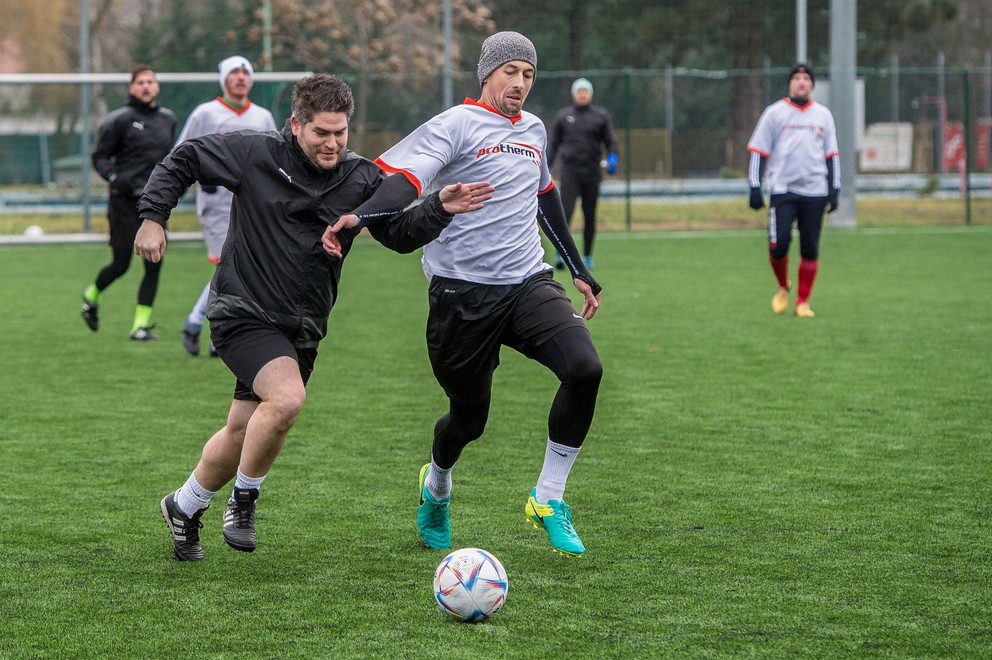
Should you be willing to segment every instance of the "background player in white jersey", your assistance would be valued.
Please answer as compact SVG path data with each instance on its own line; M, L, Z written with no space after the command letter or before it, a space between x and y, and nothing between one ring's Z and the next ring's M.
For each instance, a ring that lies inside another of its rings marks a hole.
M574 529L570 510L563 498L566 481L592 421L603 368L586 324L599 307L601 288L587 271L569 232L560 198L551 178L546 157L547 134L541 119L521 109L536 75L536 49L526 37L514 32L499 32L484 41L478 68L481 96L436 115L375 161L390 176L376 195L325 232L325 248L333 255L338 253L334 232L355 224L361 218L411 202L426 189L463 181L487 181L495 187L494 197L482 209L456 217L438 238L424 247L423 268L430 279L427 345L433 371L449 400L449 410L435 423L431 462L420 470L418 524L422 539L429 548L449 548L451 541L449 514L452 469L465 446L482 435L488 419L493 371L498 367L501 346L506 345L551 369L561 382L549 413L544 467L524 506L527 517L546 531L554 551L579 556L586 550ZM552 278L553 268L543 260L539 223L566 263L584 299L580 316L562 286Z
M217 133L228 133L240 130L275 131L277 127L270 111L254 104L248 98L253 82L253 67L244 56L236 55L223 60L218 64L219 80L223 95L196 107L190 115L177 140L177 145L191 138ZM228 231L233 194L227 188L201 185L196 194L196 207L210 262L217 265L222 247ZM199 354L199 337L205 320L210 286L208 281L186 320L183 333L183 346L189 354L195 356ZM210 353L213 357L216 353L211 344Z
M769 229L769 260L779 286L771 301L773 313L780 314L786 312L791 285L788 278L788 257L793 221L797 222L800 238L800 260L795 316L810 318L815 316L808 303L818 269L819 246L824 208L828 213L836 210L840 187L840 174L835 124L831 113L826 107L813 101L810 96L815 82L813 71L807 64L795 64L789 74L788 96L767 107L759 119L748 146L751 155L749 168L750 206L756 210L763 208L764 202L760 188L762 172L767 164L767 181L770 192Z

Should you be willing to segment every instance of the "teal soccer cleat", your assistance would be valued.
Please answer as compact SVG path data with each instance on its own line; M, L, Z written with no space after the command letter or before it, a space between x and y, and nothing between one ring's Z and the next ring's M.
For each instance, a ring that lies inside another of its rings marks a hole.
M419 477L419 484L420 502L418 510L418 522L419 532L424 544L428 547L434 549L448 549L451 544L451 537L449 515L449 507L450 497L440 502L436 500L425 487L425 480L431 464L427 464L421 469Z
M554 551L569 556L581 556L585 551L585 547L572 526L572 518L570 508L564 501L550 500L547 504L539 503L536 499L536 486L532 491L525 507L527 518L537 528L545 530Z

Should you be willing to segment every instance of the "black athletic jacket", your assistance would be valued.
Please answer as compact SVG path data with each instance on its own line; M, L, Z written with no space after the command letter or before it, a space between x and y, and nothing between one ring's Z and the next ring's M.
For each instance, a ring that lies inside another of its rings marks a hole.
M547 154L549 164L554 168L556 158L559 162L559 166L580 174L601 176L600 163L604 156L603 150L604 146L607 153L617 153L618 147L610 115L604 108L590 104L585 106L578 106L574 104L560 110L550 131Z
M224 186L234 193L229 232L212 282L208 318L214 323L237 317L263 320L288 335L298 347L314 347L327 333L327 319L337 295L343 260L331 259L320 243L325 228L366 201L385 180L377 165L348 150L338 166L328 172L316 168L302 152L288 125L280 132L241 131L197 137L181 143L154 170L138 206L139 216L164 225L180 197L195 180L202 185ZM416 207L366 224L373 237L385 246L398 252L410 252L435 239L454 217L443 210L436 192ZM343 257L347 256L359 228L341 233Z
M155 165L168 154L174 143L177 121L175 114L170 110L154 104L148 105L130 95L128 105L108 113L101 125L92 156L93 167L103 178L110 182L110 193L138 197Z

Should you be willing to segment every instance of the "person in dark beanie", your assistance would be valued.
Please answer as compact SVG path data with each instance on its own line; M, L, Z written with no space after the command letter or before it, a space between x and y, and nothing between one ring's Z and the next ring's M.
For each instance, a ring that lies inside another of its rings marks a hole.
M770 305L775 315L787 311L791 285L788 275L788 253L791 241L793 223L797 224L800 237L800 259L795 316L809 319L815 316L808 302L818 270L820 236L824 209L829 213L836 209L840 188L840 173L835 123L829 109L810 98L816 77L808 64L798 63L789 71L788 96L767 107L761 115L747 147L751 154L749 164L750 208L758 210L764 207L760 178L767 167L767 182L770 193L769 226L769 260L778 284Z
M570 235L564 212L547 163L547 132L540 118L522 109L536 77L537 52L530 40L517 32L499 32L484 41L477 70L481 94L430 119L375 161L390 176L374 197L328 230L327 243L333 244L333 233L353 225L362 215L411 202L426 190L465 180L487 181L495 187L494 197L483 208L458 216L423 251L423 268L429 279L428 353L436 379L448 398L449 408L434 425L431 461L420 470L418 526L423 543L434 550L451 547L449 507L453 468L464 448L483 434L489 415L493 377L503 345L510 347L552 371L560 381L547 419L544 466L525 504L526 516L547 533L553 551L568 555L582 555L586 549L573 527L571 512L563 497L568 476L591 425L603 369L586 323L599 308L601 288L587 270ZM584 301L578 314L562 286L553 277L553 267L544 262L539 225L565 262Z
M579 78L572 83L571 92L573 103L558 112L549 134L548 161L560 184L562 201L566 218L570 223L574 211L576 200L580 198L584 221L583 242L583 258L587 268L593 269L592 251L596 230L596 213L603 170L614 176L618 171L618 147L611 117L607 109L592 104L593 86L587 78ZM560 257L555 264L559 268L564 268Z
M110 184L108 207L109 241L112 252L112 261L100 270L94 282L84 288L81 315L87 326L94 332L99 329L99 307L102 292L128 270L133 256L133 243L140 224L137 207L142 190L155 165L170 152L176 132L177 120L174 112L157 104L160 87L154 70L145 64L132 68L127 105L108 114L101 124L92 157L93 168ZM130 335L132 340L145 341L158 339L151 331L151 316L162 264L144 262L144 274L139 288L135 313Z

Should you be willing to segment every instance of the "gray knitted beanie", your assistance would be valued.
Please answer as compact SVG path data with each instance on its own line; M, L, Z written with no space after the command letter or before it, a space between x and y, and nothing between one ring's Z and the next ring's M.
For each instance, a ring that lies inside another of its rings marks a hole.
M478 68L478 76L480 84L494 71L505 63L516 60L524 61L537 68L537 56L535 47L529 39L519 33L510 31L504 31L492 35L483 42Z

